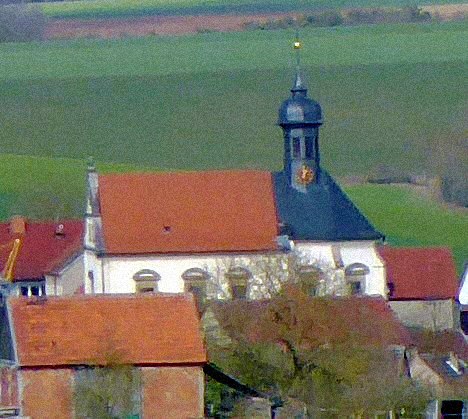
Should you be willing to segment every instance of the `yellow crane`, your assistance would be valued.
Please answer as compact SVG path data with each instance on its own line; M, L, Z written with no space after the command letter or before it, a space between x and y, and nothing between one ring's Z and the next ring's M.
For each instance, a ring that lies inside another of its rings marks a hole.
M12 241L0 247L0 249L8 247L11 245L11 250L8 257L7 261L2 271L1 275L2 279L8 282L13 282L14 277L17 258L20 251L22 244L22 240L19 238L17 238Z

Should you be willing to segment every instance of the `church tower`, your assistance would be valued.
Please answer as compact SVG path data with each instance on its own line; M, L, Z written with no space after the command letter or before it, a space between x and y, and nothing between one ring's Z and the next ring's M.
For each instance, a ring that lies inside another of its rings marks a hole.
M307 89L302 79L300 69L300 55L301 43L297 37L294 45L297 63L295 80L291 92L291 97L285 100L280 107L278 124L283 129L284 141L284 171L288 178L289 185L300 192L306 193L309 186L319 181L320 175L319 128L322 123L322 111L319 103L307 97Z

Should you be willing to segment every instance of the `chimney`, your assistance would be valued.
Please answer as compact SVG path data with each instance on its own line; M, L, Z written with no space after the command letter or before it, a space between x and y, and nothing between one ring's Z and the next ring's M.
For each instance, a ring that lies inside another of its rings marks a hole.
M65 236L64 225L65 224L57 224L57 225L55 229L55 235L57 238L61 238Z
M25 235L26 231L26 218L22 216L18 215L11 217L9 229L11 235L16 236L21 235Z

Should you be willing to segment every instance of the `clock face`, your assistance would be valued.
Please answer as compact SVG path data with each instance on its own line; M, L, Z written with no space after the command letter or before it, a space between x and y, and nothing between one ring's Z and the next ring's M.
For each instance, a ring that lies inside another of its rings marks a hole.
M309 167L307 165L303 164L299 169L297 172L297 181L302 185L307 185L314 181L315 175L314 171Z

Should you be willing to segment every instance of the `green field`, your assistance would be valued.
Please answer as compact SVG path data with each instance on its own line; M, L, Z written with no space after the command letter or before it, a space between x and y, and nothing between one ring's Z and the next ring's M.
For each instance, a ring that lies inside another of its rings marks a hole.
M294 61L290 47L291 31L229 33L215 33L178 37L156 37L107 41L87 40L0 45L0 145L0 218L19 212L36 218L79 216L83 211L84 169L86 156L93 155L103 170L125 170L141 167L160 169L253 168L278 170L282 161L282 139L280 129L275 125L278 105L287 97L293 74ZM449 149L464 136L463 116L466 104L467 24L453 24L400 25L304 30L303 64L312 96L322 103L326 121L321 134L322 158L327 169L336 176L363 175L383 164L410 173L437 173L439 156L433 150ZM396 244L443 244L453 246L460 264L468 247L465 231L467 217L409 197L405 191L376 187L358 187L349 191L373 222Z
M152 15L172 15L242 13L264 13L298 11L307 11L316 9L370 7L402 6L430 4L446 4L457 3L457 0L423 0L417 2L413 0L254 0L125 0L83 0L81 1L72 1L41 3L40 6L47 15L54 18L100 18Z
M345 188L346 191L353 201L386 236L388 243L398 246L447 246L451 248L460 271L467 257L468 241L464 232L468 231L468 214L466 210L452 210L436 204L427 198L420 196L405 186L387 185L359 185Z
M96 40L0 45L0 87L2 102L0 109L0 142L4 153L80 158L93 154L98 160L137 164L161 168L192 169L235 167L280 168L282 156L281 130L275 126L278 105L288 96L294 69L290 43L293 33L288 31L267 32L259 31L229 34L210 34L173 38L151 38L108 41ZM467 35L466 24L416 25L306 30L303 34L305 46L303 60L311 95L322 103L326 120L321 139L324 161L334 175L367 174L375 165L384 164L414 172L434 171L431 149L441 143L448 146L463 135L462 115L465 107L466 47Z

